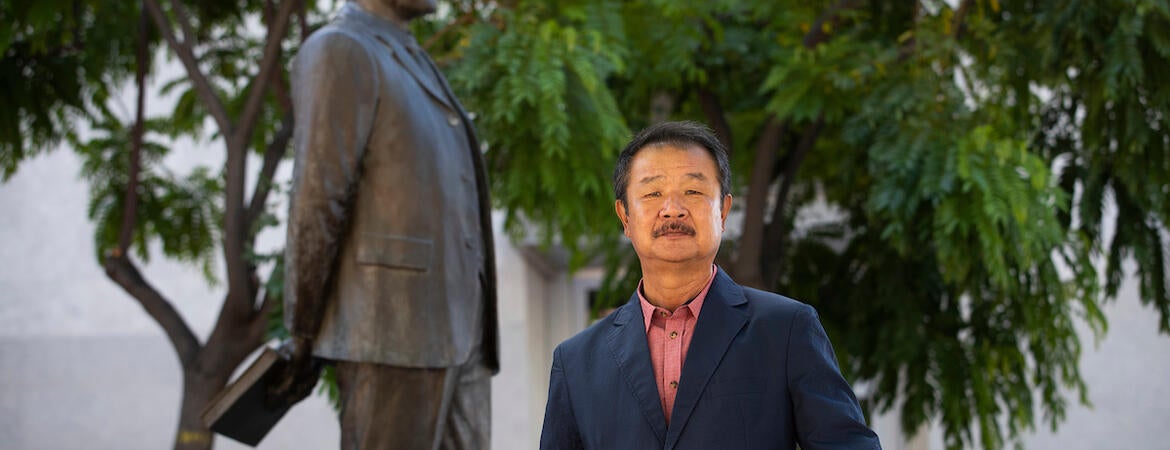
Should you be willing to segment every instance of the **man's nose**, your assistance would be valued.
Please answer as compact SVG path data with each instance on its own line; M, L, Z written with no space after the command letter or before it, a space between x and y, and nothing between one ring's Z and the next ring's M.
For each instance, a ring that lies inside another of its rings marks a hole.
M673 195L667 196L663 205L660 211L660 216L663 218L670 218L677 219L685 217L687 213L686 209L684 208L680 199Z

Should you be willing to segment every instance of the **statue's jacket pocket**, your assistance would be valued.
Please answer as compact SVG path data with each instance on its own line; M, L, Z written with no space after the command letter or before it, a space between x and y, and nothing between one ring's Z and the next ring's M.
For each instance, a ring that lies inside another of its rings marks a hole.
M356 251L356 261L360 264L421 272L428 272L431 268L433 260L434 248L433 240L424 238L397 235L368 233L361 233Z

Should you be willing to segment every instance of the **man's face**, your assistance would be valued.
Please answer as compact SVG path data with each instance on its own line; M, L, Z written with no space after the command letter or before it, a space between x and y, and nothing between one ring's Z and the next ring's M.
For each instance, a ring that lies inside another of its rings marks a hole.
M680 147L664 144L642 148L631 160L626 197L628 213L621 200L615 201L615 209L623 225L625 235L629 237L644 268L649 263L665 262L670 263L713 262L719 247L726 219L731 206L731 195L721 201L722 197L717 169L713 157L705 150L696 146Z
M437 0L381 0L384 4L392 9L404 19L409 20L434 12L437 7Z

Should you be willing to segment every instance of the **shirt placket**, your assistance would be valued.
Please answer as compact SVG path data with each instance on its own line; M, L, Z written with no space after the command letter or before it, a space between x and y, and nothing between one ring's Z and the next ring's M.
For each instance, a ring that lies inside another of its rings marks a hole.
M685 307L677 310L673 313L667 315L664 330L664 358L663 383L666 399L665 412L668 423L676 397L679 381L681 376L682 356L682 345L686 322L689 316L689 310Z

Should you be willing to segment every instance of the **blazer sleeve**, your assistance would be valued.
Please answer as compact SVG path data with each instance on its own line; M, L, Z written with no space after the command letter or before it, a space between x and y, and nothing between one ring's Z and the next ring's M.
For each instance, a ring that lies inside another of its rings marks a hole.
M351 214L351 207L377 106L378 80L377 67L368 51L355 37L337 30L322 30L309 39L297 54L291 73L294 89L292 94L295 119L294 144L295 158L285 256L285 283L286 321L293 335L313 339L319 331L327 290L336 262L341 237Z
M793 320L788 351L788 382L793 404L797 438L800 447L805 450L836 449L881 449L878 437L866 424L858 402L850 386L844 379L836 362L834 351L814 309L806 305L801 305Z
M554 351L548 398L539 446L540 450L572 450L584 448L574 414L562 362L560 346Z

